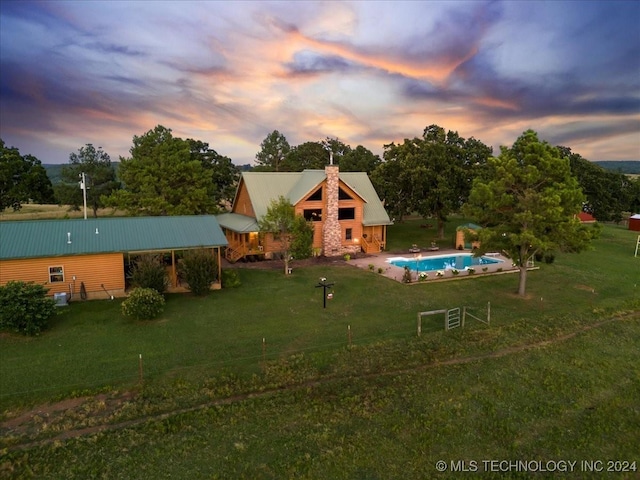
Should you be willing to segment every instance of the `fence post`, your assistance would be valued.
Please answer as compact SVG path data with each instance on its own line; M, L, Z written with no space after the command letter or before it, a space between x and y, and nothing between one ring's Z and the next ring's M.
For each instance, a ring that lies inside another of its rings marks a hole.
M417 323L417 334L419 338L421 335L421 319L422 317L419 312L418 314L417 317L418 322Z
M488 302L487 317L487 324L491 323L490 322L490 315L491 311L490 302Z
M262 342L262 360L263 364L265 362L266 350L266 341L265 337L263 337Z
M348 325L348 346L351 347L352 345L352 336L351 327L352 326Z
M139 383L142 384L143 382L143 365L142 354L139 354Z

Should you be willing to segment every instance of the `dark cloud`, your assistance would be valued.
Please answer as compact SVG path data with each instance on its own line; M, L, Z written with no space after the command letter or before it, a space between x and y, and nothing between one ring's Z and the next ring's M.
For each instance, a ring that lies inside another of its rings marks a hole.
M285 64L285 66L293 75L306 74L312 74L353 71L362 69L356 63L335 55L325 55L306 50L294 53L293 61Z
M121 55L129 57L149 57L148 53L138 49L134 49L129 46L110 43L93 42L83 45L89 49L95 51L99 53L114 54Z

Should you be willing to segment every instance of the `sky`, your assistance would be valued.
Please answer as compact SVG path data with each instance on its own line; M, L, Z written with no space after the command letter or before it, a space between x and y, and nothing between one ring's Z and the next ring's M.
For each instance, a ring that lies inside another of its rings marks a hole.
M0 1L0 139L47 164L68 163L69 155L88 143L102 147L114 161L129 156L133 138L163 124L176 136L200 140L238 165L253 163L264 138L276 129L293 145L335 137L354 148L361 145L382 156L386 144L420 136L426 126L434 124L492 146L496 156L501 145L510 146L528 128L551 144L567 146L589 160L640 160L640 1L357 1L299 1L293 2L247 1L46 1Z

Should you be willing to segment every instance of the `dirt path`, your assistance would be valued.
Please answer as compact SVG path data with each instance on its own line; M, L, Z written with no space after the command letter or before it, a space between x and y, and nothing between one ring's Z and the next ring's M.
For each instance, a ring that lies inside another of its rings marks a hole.
M284 392L289 392L326 385L349 377L333 375L318 379L271 389L241 394L220 399L190 407L112 424L107 423L78 429L70 429L45 439L14 444L6 448L7 452L21 450L103 432L127 428L150 422L160 421L175 416L216 406L227 405L252 399L272 396ZM71 409L82 409L87 402L96 402L104 404L98 417L106 417L125 402L135 400L135 395L131 392L127 392L113 398L104 394L89 398L76 398L35 408L17 417L0 423L0 432L15 437L30 434L34 427L34 418L51 417L51 415L64 415ZM362 374L358 377L363 379L405 374L450 365L466 364L493 358L498 358L544 347L566 341L580 334L617 321L640 319L640 312L635 312L624 316L610 318L561 336L531 344L512 347L485 354L450 359L405 369Z

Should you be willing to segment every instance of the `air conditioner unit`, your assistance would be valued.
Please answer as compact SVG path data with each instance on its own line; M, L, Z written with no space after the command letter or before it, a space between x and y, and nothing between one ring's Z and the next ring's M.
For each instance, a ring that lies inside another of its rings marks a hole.
M68 293L65 292L61 293L55 293L54 296L55 306L58 307L63 306L67 306L68 304L67 298L67 294Z

